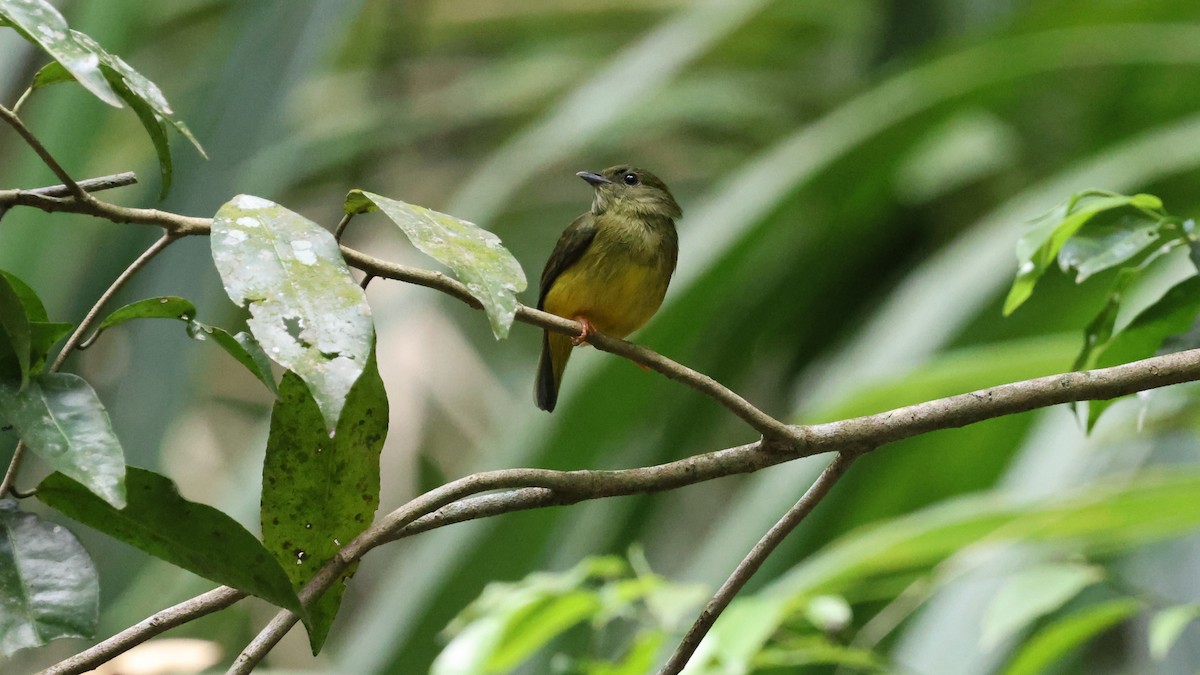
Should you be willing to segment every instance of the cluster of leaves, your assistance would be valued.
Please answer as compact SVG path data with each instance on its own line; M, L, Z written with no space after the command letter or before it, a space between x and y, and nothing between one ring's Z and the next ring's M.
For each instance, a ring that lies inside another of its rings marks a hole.
M1151 657L1162 661L1200 611L1198 604L1155 600L1137 592L1103 561L1116 552L1186 532L1200 524L1200 506L1194 498L1200 477L1150 473L1130 483L1096 487L1043 503L978 496L962 498L844 535L759 592L735 598L700 647L686 672L707 675L771 671L778 668L837 666L852 672L889 672L889 659L876 648L885 635L861 620L873 612L891 625L914 614L938 589L965 579L998 578L978 630L984 650L993 650L1029 634L1002 671L1010 675L1043 673L1085 642L1130 618L1145 617ZM704 594L700 588L669 583L650 573L636 549L629 564L612 557L594 557L561 574L536 573L512 584L494 583L446 629L451 637L433 668L440 675L507 672L534 659L539 648L545 661L557 638L583 625L591 631L593 646L616 616L630 621L614 661L595 659L573 664L567 672L614 675L651 672L682 627L677 620L691 616ZM996 568L995 563L1010 560L1017 544L1040 543L1041 549L1023 548L1020 562Z
M0 272L0 422L15 430L21 442L56 470L36 487L36 497L46 506L177 566L299 613L307 625L314 654L320 650L340 603L343 584L337 584L308 608L302 608L296 593L348 542L370 525L379 502L379 455L387 432L388 402L374 359L374 327L365 294L351 274L330 232L272 201L239 194L214 214L210 252L230 299L249 310L248 332L234 333L197 321L195 304L181 297L150 298L121 307L99 323L86 346L103 332L133 319L166 318L185 322L189 337L218 344L276 396L263 472L261 541L222 511L182 498L169 478L128 465L101 401L85 379L46 368L49 352L73 326L51 320L36 292L16 276ZM0 516L0 650L7 654L65 636L90 637L95 630L99 595L95 567L72 533L24 510L16 500L1 499ZM43 48L55 61L40 71L29 91L53 82L76 80L103 101L120 106L119 95L137 111L161 155L165 190L170 180L170 157L163 135L166 122L192 138L171 112L157 87L84 35L69 29L59 13L41 0L0 0L0 20ZM498 338L508 333L525 279L520 267L495 236L465 221L369 193L353 191L345 203L348 216L378 206L422 249L451 268L485 307ZM277 385L271 361L286 369Z
M1003 308L1008 315L1030 298L1038 281L1055 261L1064 273L1074 272L1077 284L1105 271L1115 276L1102 308L1084 329L1084 343L1072 367L1077 370L1108 367L1164 353L1200 346L1197 318L1200 314L1200 248L1194 221L1167 214L1159 198L1145 194L1129 196L1094 190L1078 193L1040 221L1017 242L1019 268ZM1089 431L1113 400L1087 404L1087 427Z

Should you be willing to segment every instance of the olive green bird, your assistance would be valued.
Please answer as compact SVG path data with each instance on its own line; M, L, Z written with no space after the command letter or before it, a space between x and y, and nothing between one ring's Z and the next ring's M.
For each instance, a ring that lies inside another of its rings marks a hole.
M663 181L645 170L622 165L598 173L580 172L576 175L593 186L594 196L591 209L574 220L562 234L543 271L537 309L580 322L583 332L575 337L545 331L535 385L535 400L540 409L554 411L561 382L572 347L582 345L594 331L621 339L645 324L660 306L677 263L678 241L674 221L682 212Z

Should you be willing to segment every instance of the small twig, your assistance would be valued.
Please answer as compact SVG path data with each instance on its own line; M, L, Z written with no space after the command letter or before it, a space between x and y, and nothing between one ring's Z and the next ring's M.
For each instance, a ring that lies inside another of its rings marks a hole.
M82 189L24 124L16 113L3 106L0 106L0 117L18 133L68 189L70 195L82 202L87 202L89 198L88 194Z
M335 228L334 235L335 241L340 242L346 228L353 217L354 214L345 214L341 219Z
M766 559L829 492L838 479L842 477L855 458L854 454L842 453L836 457L798 501L759 541L738 565L702 611L669 660L659 671L659 675L676 675L680 673L716 620L737 594L760 567Z
M113 282L92 307L71 335L47 371L52 372L59 370L66 358L76 349L86 332L95 321L107 302L121 289L128 280L178 237L166 232L126 268ZM26 451L26 443L19 441L4 477L0 482L0 495L5 494L12 488Z
M227 587L219 587L161 611L106 640L42 671L39 675L74 675L90 671L137 645L172 628L228 607L246 597L246 593Z
M32 93L34 90L34 86L29 86L20 96L13 106L11 110L13 114L19 114L20 109Z
M365 291L370 283L377 278L374 274L366 273L364 277L360 283L360 287Z
M138 184L138 177L133 171L120 173L81 180L76 183L80 188L90 193ZM52 197L70 197L70 188L66 184L55 185L25 190L22 191Z

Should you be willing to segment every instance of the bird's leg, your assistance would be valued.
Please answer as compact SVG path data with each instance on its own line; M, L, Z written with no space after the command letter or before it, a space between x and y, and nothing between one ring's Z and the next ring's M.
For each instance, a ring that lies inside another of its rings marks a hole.
M573 346L580 346L585 344L590 336L598 331L595 327L585 316L579 315L574 317L574 320L581 324L582 328L580 335L571 338Z

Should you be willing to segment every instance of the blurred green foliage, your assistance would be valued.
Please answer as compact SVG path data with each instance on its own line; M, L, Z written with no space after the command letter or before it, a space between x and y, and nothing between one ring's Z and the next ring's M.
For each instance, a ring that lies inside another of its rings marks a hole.
M333 228L348 188L361 188L469 219L495 231L531 275L539 270L559 233L590 197L573 172L633 161L667 179L683 207L680 268L661 313L634 339L714 377L770 412L799 422L834 418L1068 369L1113 279L1081 287L1052 269L1018 313L1002 319L1003 292L1017 266L1013 247L1030 221L1085 188L1157 194L1174 215L1200 214L1200 7L1188 0L1014 2L1003 0L844 0L632 0L258 2L61 2L69 21L158 84L212 158L175 148L173 192L157 207L206 217L237 193L259 194ZM378 362L392 405L380 507L388 510L415 494L420 455L449 477L496 467L611 468L655 463L750 440L751 434L707 399L605 354L582 352L553 417L539 413L529 398L539 336L525 325L497 343L484 316L422 289L374 282L368 292L379 333ZM493 581L514 581L535 570L568 571L589 555L618 554L640 541L651 569L676 583L717 584L817 473L819 459L664 494L611 500L460 525L395 544L365 558L316 664L298 633L272 655L271 665L355 672L425 672L443 647L439 633ZM1053 409L911 439L866 457L758 573L751 594L795 578L826 544L870 523L935 514L966 519L992 500L1033 505L1123 482L1147 485L1146 466L1184 473L1199 461L1194 401L1179 387L1113 406L1088 438L1068 410ZM925 573L882 581L850 598L854 619L840 640L872 640L891 662L921 673L982 673L1039 661L1024 637L985 649L980 640L991 600L1023 569L1079 555L1106 577L1033 624L1043 642L1105 626L1123 638L1073 645L1062 672L1092 672L1100 663L1125 672L1194 672L1200 659L1196 625L1161 628L1182 634L1151 656L1144 611L1131 611L1129 597L1156 611L1199 601L1200 538L1179 538L1106 550L1077 549L1057 541L1011 542L982 562L968 545ZM134 322L67 363L96 387L131 463L170 474L187 497L219 506L253 527L271 395L218 350L198 349L169 322ZM77 318L154 235L145 228L17 209L0 221L0 266L30 283L56 319ZM108 196L122 204L156 205L157 154L133 114L108 109L74 86L36 91L21 110L35 132L77 178L136 169L144 184ZM101 570L102 634L111 633L209 584L86 531L81 538ZM221 326L235 323L203 241L183 241L152 263L116 301L179 294ZM177 630L239 649L265 619L264 606L244 602L221 616ZM0 32L0 101L14 102L45 61L19 37ZM0 133L0 187L34 187L58 182L11 133ZM385 258L427 266L382 220L364 218L350 226L347 243ZM523 672L547 672L555 652L586 655L585 637L568 632ZM21 673L78 650L82 642L64 641L10 664ZM773 672L810 672L776 650ZM622 657L624 644L601 644L600 660ZM0 456L14 445L0 430Z

